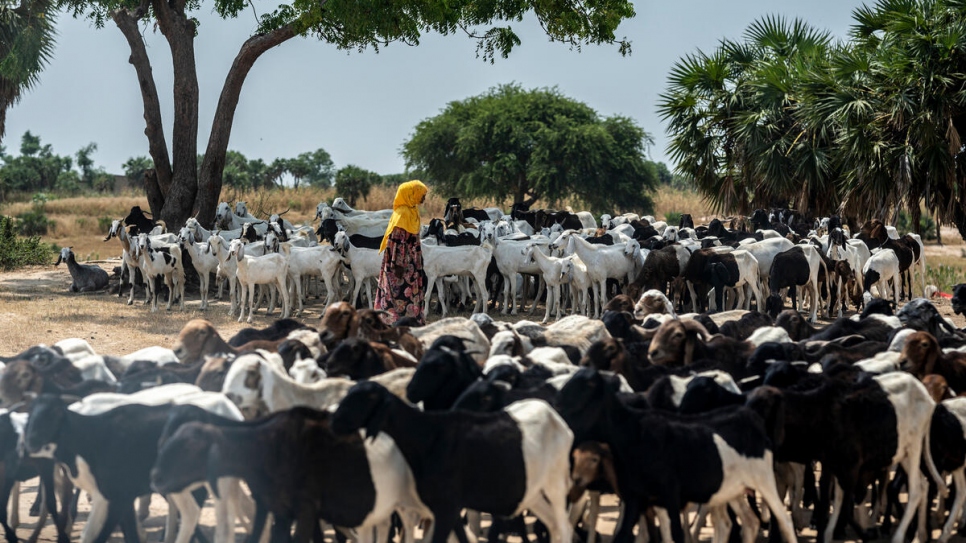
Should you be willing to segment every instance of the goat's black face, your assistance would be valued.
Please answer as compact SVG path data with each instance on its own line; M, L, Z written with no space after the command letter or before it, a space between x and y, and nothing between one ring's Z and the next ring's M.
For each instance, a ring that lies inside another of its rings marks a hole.
M181 426L160 446L155 464L150 473L152 488L162 494L177 492L196 482L205 480L208 466L208 454L212 446L212 437L209 425L197 422L191 422Z
M65 403L60 397L50 394L43 394L36 399L32 405L24 437L27 452L33 455L38 455L48 456L52 455L56 447L56 441L67 414L67 407Z
M338 408L331 418L331 430L338 435L344 435L362 428L366 428L366 437L375 437L379 432L388 412L388 398L389 392L379 384L369 381L363 381L352 387L346 396L339 404Z
M602 415L604 402L608 394L613 394L620 386L620 381L615 377L606 378L598 371L592 368L584 368L577 371L557 394L557 408L560 414L575 433L581 434L581 439L586 439L585 433L591 432L593 428L598 426Z
M425 401L435 395L450 379L455 374L456 357L436 350L429 350L424 355L406 389L407 397L410 402L417 403L421 401Z
M497 384L493 382L480 380L474 383L463 392L453 405L453 409L464 410L478 412L493 412L499 410L502 406L502 399L506 393L501 386L510 386L505 384Z
M334 377L349 375L352 371L354 365L361 363L365 360L367 356L372 350L371 346L366 341L355 338L349 338L339 343L326 360L326 372L329 376Z

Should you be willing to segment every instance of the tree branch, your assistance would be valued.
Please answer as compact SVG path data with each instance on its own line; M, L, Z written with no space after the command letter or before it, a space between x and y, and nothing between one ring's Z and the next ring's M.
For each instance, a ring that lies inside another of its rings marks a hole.
M225 160L235 112L244 82L253 65L261 55L270 49L281 44L297 35L294 23L290 23L268 33L255 35L249 38L240 48L227 75L216 109L209 138L200 173L201 188L198 201L199 221L205 224L212 219L221 189Z
M144 0L139 8L133 13L123 8L115 10L112 14L112 18L127 40L131 50L129 61L136 70L144 108L145 130L149 145L149 151L153 159L157 182L162 194L166 194L170 188L172 173L163 127L159 100L150 62L144 43L138 28L138 21L147 10L147 0ZM151 208L153 212L158 213L160 209Z

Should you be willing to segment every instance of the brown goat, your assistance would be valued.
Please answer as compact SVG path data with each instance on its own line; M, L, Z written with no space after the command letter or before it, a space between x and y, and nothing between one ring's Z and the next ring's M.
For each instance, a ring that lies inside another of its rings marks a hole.
M380 316L386 312L367 309L357 310L350 304L346 302L339 302L329 306L321 319L320 325L322 341L330 349L343 340L349 338L358 338L365 339L371 342L395 343L418 360L422 358L423 350L422 343L409 333L409 327L389 327Z
M627 294L620 294L611 298L604 306L604 311L612 311L627 312L633 314L635 305L632 297Z
M677 367L689 365L694 361L696 351L703 351L704 342L708 341L711 336L705 327L695 320L684 320L676 319L664 322L658 329L651 342L648 352L648 358L653 365L664 365L672 367Z
M396 344L403 350L409 353L417 360L421 359L424 351L423 344L409 332L410 328L403 326L397 327L387 326L381 316L387 312L368 309L357 310L358 323L358 337L373 342L379 342L387 344Z
M571 503L576 502L587 488L593 483L599 481L605 482L610 485L614 492L620 495L613 456L609 446L605 443L587 441L576 446L572 452L572 475L573 483L568 498Z
M944 400L954 398L955 394L950 388L945 378L937 374L929 374L922 378L923 385L925 386L930 395L936 403L940 403Z
M222 338L213 324L205 319L193 319L183 327L174 345L173 350L181 363L188 365L202 362L205 356L231 354L239 354L243 352L258 349L263 349L275 352L278 346L285 338L273 341L265 340L257 340L249 342L237 348L231 346Z
M212 356L206 357L199 374L194 384L205 391L220 392L223 386L225 378L235 358L234 354L224 356Z
M908 337L900 358L901 367L921 379L930 374L937 374L946 379L949 389L962 391L966 390L966 353L956 352L943 353L936 338L927 332L915 332Z
M84 381L79 370L65 358L45 367L25 360L15 360L7 364L0 380L0 404L7 406L23 401L26 393L40 394L45 392L58 393L72 389ZM109 389L95 390L101 392ZM87 394L81 392L80 397Z
M320 333L324 344L330 349L340 341L349 337L356 337L358 333L359 322L356 316L356 312L352 305L344 301L332 304L327 307L320 321Z

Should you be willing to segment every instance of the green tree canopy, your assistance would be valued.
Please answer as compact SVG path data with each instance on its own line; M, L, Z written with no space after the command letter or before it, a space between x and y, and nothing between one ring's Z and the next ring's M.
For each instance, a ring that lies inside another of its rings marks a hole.
M17 6L7 2L0 4L0 141L5 134L5 117L7 109L18 102L23 92L37 84L39 80L39 73L48 62L53 51L56 32L54 28L55 19L52 7L54 3L49 0L22 0Z
M127 178L132 182L139 183L143 183L144 174L153 167L153 163L149 157L143 156L129 158L123 165L124 173Z
M298 188L303 181L313 186L322 187L329 187L332 183L334 172L334 164L328 152L323 149L319 149L315 151L302 153L291 159L278 159L277 164L278 168L292 176L294 183L294 188Z
M812 213L840 213L859 221L874 217L893 222L905 208L918 229L921 205L944 221L953 222L966 237L966 156L960 134L966 129L966 4L963 0L881 0L853 11L854 24L848 42L832 43L827 33L815 30L803 22L766 17L750 25L742 41L725 40L712 54L699 52L680 60L669 75L667 91L661 97L660 112L668 122L669 151L680 173L694 179L699 188L721 211L745 211L782 202Z
M519 85L503 85L481 95L450 103L436 116L418 123L411 139L404 143L403 152L407 165L425 172L425 181L454 196L483 197L501 200L511 195L516 203L532 204L541 199L552 205L564 199L576 198L593 210L618 209L650 211L653 205L647 193L656 186L658 171L645 160L646 146L652 142L650 136L630 119L619 116L601 118L587 105L563 96L557 89L524 90Z
M357 200L367 198L370 190L375 184L380 184L382 180L382 176L354 165L348 165L338 170L335 176L335 184L336 194L344 198L350 206L355 207Z
M800 20L789 22L779 17L768 16L754 22L745 32L743 40L724 40L716 50L708 54L701 52L687 56L674 65L668 78L668 90L660 97L659 112L666 121L670 139L668 150L680 173L694 179L699 189L719 211L749 212L752 208L793 203L802 211L825 212L836 205L832 183L836 174L828 158L830 134L822 128L803 123L799 117L806 83L812 75L827 70L833 48L828 33L816 30Z
M196 0L63 0L68 10L76 17L89 17L99 28L111 19L123 34L131 50L128 59L135 69L137 85L142 97L148 144L155 169L146 176L145 187L152 213L175 229L198 209L200 222L210 225L220 196L232 124L245 79L256 61L269 50L297 36L314 36L343 50L378 49L396 42L417 46L423 33L464 34L477 41L479 57L492 62L496 56L506 56L521 42L508 23L532 14L550 39L578 48L586 44L618 44L620 53L627 54L631 45L614 34L620 22L635 15L630 0L601 0L589 3L551 2L528 0L517 2L461 2L410 0L379 2L337 0L298 0L273 6L237 0L214 0L208 7ZM191 12L201 9L213 10L223 18L236 17L249 8L261 13L256 31L241 43L221 89L202 163L198 165L199 92L194 43L200 27ZM151 63L142 33L145 28L154 28L167 40L172 58L174 115L170 133L166 135Z
M32 134L28 131L22 136L21 153L18 157L0 153L0 183L3 191L46 191L56 189L71 191L79 189L78 183L80 176L72 170L73 162L71 156L62 156L55 154L50 144L42 144L40 137Z

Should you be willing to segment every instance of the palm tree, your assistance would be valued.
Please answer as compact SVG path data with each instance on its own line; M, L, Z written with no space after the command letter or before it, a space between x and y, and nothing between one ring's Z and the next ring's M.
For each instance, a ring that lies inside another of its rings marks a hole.
M845 116L841 140L844 190L849 208L877 210L879 215L906 207L912 214L917 228L921 202L942 220L956 222L962 232L966 226L966 191L962 185L962 145L959 134L966 128L966 75L966 14L963 0L883 0L874 6L858 8L854 13L853 54L838 60L840 89L851 95L841 106L857 113Z
M807 73L827 65L833 48L829 34L816 30L798 19L789 23L780 17L766 16L749 26L742 41L724 40L712 54L698 53L684 58L671 69L668 89L661 97L659 112L667 122L671 139L668 152L678 164L678 171L693 178L716 210L748 213L752 208L782 204L793 204L801 210L824 211L834 191L834 168L829 156L830 133L802 122L799 116L801 106L800 87Z
M50 60L54 46L55 31L54 27L53 4L50 0L24 0L16 7L3 3L0 7L0 140L5 132L5 115L7 109L18 102L23 92L37 84L41 70Z

